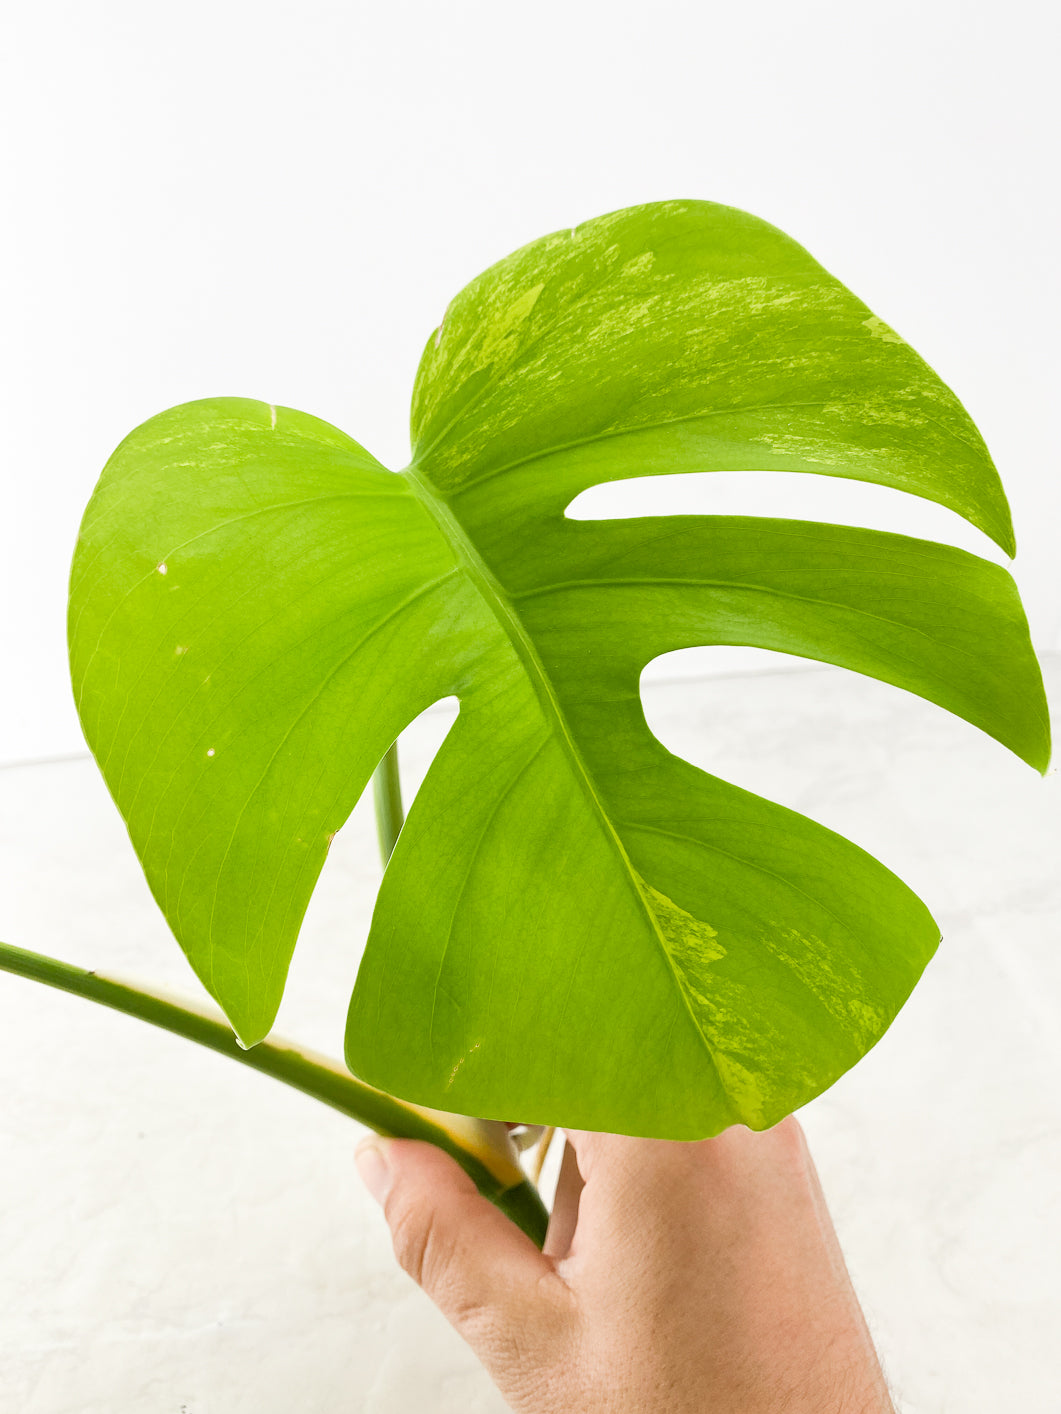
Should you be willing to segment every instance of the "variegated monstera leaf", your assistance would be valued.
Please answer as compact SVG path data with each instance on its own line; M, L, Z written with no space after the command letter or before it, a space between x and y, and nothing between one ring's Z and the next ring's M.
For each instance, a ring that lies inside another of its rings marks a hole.
M760 220L716 204L671 202L628 209L536 241L487 271L455 298L424 353L413 396L413 461L396 474L335 428L301 412L233 398L191 402L134 430L109 462L85 516L73 570L70 623L73 676L84 729L126 823L155 897L196 971L248 1046L265 1036L276 1013L301 920L330 844L393 740L428 704L455 693L461 709L412 807L384 877L350 1009L345 1053L354 1072L397 1095L453 1111L681 1138L709 1135L736 1121L765 1127L827 1086L881 1037L939 942L927 908L883 865L831 831L673 757L647 729L639 694L640 671L656 656L688 645L747 644L835 663L911 691L972 722L1041 770L1049 752L1043 690L1015 586L1002 567L944 545L863 529L758 517L682 516L591 522L565 519L565 507L591 484L661 473L748 469L811 472L879 483L942 503L1013 552L1008 506L987 450L955 396L908 346L792 240Z

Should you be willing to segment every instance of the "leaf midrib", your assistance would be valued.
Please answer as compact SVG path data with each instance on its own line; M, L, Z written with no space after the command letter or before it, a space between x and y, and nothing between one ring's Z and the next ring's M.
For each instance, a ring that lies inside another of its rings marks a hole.
M978 661L980 655L944 641L928 631L855 605L812 595L802 595L773 586L748 581L717 579L695 576L632 575L628 576L559 581L522 592L512 597L523 600L571 590L603 588L609 586L634 587L687 587L710 588L759 594L839 611L866 618L918 635L937 645ZM941 673L932 674L927 667L923 669L945 683L949 680Z
M626 878L650 927L695 1031L701 1042L724 1093L728 1094L710 1043L690 1005L686 992L656 918L637 881L639 877L598 793L590 773L567 726L563 712L535 645L523 627L507 594L480 556L453 512L413 464L402 473L455 552L470 579L522 661L540 702L555 724L556 734L569 758L575 775L624 865Z

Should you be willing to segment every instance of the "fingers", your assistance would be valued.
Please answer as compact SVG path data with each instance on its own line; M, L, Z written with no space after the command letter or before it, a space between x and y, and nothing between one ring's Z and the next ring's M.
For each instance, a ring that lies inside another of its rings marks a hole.
M358 1168L371 1192L382 1203L399 1264L419 1284L480 1357L499 1384L510 1383L514 1366L552 1361L552 1348L560 1341L574 1301L552 1263L501 1211L478 1193L472 1181L452 1158L426 1142L373 1138L358 1149Z

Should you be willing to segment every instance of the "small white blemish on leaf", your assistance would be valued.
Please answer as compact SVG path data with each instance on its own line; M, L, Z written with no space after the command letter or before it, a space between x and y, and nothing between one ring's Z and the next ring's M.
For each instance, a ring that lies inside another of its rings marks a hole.
M212 747L207 750L206 755L209 758L213 758L215 755L215 749Z
M187 650L187 646L178 644L175 649L175 656L182 656Z
M168 567L165 562L161 562L156 567L158 574L165 576L168 572Z
M275 431L277 424L277 409L275 405L270 405L270 421L271 429Z

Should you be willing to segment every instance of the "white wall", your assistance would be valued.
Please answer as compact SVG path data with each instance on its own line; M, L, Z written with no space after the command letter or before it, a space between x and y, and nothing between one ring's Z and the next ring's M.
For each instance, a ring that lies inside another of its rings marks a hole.
M626 204L680 195L720 200L749 210L785 228L910 341L961 395L993 450L1011 499L1021 551L1015 568L1040 649L1061 648L1056 450L1051 414L1057 386L1056 179L1051 167L1056 22L1029 0L993 6L926 0L634 4L536 0L536 4L240 0L189 0L165 8L129 0L37 0L7 22L0 60L0 127L8 140L1 237L0 565L2 602L0 760L81 749L65 673L65 580L79 517L107 455L138 421L185 398L235 393L300 407L341 425L390 466L405 464L408 393L421 346L453 293L485 265L533 237ZM951 540L991 556L989 544L949 514L892 492L792 477L771 513L851 520ZM762 477L741 489L732 477L678 505L761 511ZM624 488L642 514L660 506L659 489Z

